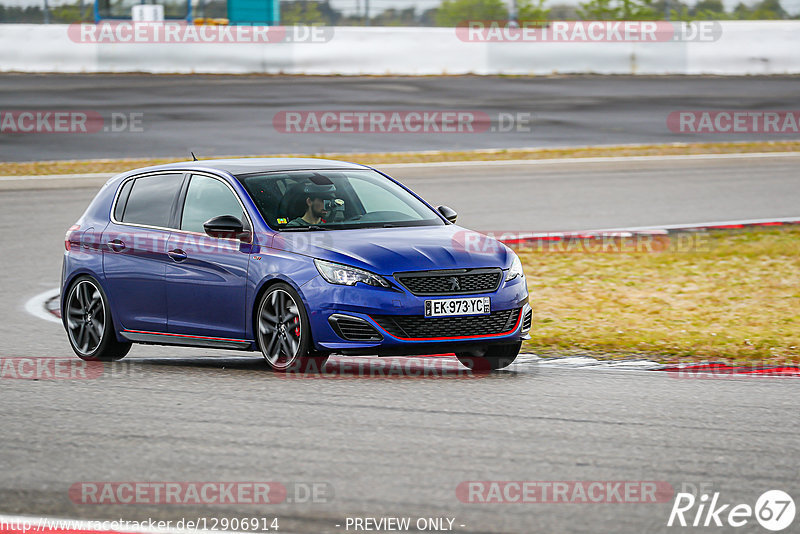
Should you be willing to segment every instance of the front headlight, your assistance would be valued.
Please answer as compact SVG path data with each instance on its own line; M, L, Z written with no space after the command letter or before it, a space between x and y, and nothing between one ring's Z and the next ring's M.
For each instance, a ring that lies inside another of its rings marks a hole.
M360 269L341 264L315 259L314 262L321 276L330 283L335 284L352 286L359 282L372 286L390 288L390 283L380 276L370 272Z
M517 278L524 278L524 273L521 262L518 256L512 252L514 255L514 259L511 266L508 271L506 277L506 282L513 280Z

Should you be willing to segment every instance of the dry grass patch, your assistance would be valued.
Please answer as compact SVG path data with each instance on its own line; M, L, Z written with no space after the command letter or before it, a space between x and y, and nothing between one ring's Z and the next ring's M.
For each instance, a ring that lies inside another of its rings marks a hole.
M585 351L610 355L643 355L668 361L681 358L704 359L765 360L773 362L800 361L800 226L710 232L704 250L690 252L670 251L651 253L584 253L520 252L527 276L534 316L532 336L526 347L537 351Z

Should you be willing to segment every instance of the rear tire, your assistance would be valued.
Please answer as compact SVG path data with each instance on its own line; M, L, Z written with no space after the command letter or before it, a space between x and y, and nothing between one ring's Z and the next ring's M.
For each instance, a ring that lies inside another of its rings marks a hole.
M309 319L300 297L292 287L285 283L276 283L264 293L257 308L255 322L258 345L266 362L273 370L281 372L319 372L328 359L328 355L321 355L313 350L313 346Z
M457 357L462 364L474 371L491 371L505 368L514 362L521 348L521 341L516 343L496 345L490 345L484 350L456 353Z
M77 356L84 360L91 361L114 361L123 358L129 351L132 344L118 341L112 315L106 294L98 282L90 276L80 276L71 285L65 300L64 319L70 344Z

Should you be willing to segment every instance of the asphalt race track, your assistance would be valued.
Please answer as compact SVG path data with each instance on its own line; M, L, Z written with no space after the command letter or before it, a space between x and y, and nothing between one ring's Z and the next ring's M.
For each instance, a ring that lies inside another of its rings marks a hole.
M527 357L508 370L479 378L370 379L353 377L338 358L330 361L339 378L290 379L268 372L257 354L138 346L121 363L104 365L101 377L84 380L0 380L0 466L0 513L112 519L247 517L279 517L282 532L345 532L346 517L453 517L455 532L600 532L631 533L700 530L666 526L672 501L654 504L466 504L457 499L456 487L467 480L590 481L665 481L677 491L702 485L720 492L722 502L753 504L769 488L800 496L800 429L796 423L797 383L792 379L695 380L674 378L662 372L615 369L570 369L539 364ZM558 230L796 216L798 156L764 158L531 165L386 168L434 202L447 203L461 211L463 224L480 229ZM58 285L64 230L81 214L97 187L40 189L31 181L0 192L2 251L0 357L74 358L61 326L26 315L23 306L30 297ZM95 505L74 503L67 492L73 484L88 481L276 481L284 484L321 483L332 491L319 502L268 505ZM764 532L753 525L736 531Z
M83 134L61 134L0 133L0 161L19 161L188 155L191 149L199 156L290 153L361 152L418 150L566 146L632 143L799 139L798 132L764 134L674 133L667 127L667 115L678 110L734 110L745 111L798 110L800 101L796 77L631 77L627 76L517 77L440 77L398 78L242 76L90 75L29 75L1 74L0 79L0 107L1 111L60 110L83 111L102 115L106 132ZM491 120L491 127L472 133L345 133L337 132L281 133L272 122L281 111L432 111L456 110L483 113ZM137 121L135 131L129 131L130 120ZM511 116L520 118L509 128ZM114 114L126 118L113 121Z
M795 200L800 190L797 173L800 155L734 158L722 157L687 159L671 157L648 160L587 161L573 160L569 163L539 162L534 165L483 164L447 166L419 166L385 165L378 168L406 183L434 205L447 204L461 213L459 223L470 228L487 231L562 231L621 228L777 217L795 217L798 212Z

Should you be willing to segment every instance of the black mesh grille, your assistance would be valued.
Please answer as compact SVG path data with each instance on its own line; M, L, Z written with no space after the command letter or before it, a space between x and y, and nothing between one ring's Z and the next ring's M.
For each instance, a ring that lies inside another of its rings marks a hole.
M523 323L522 330L525 331L530 330L532 325L532 310L528 310L525 314L524 318L523 319Z
M516 324L519 317L520 309L493 312L488 315L476 316L427 318L423 316L372 316L372 319L391 335L402 338L421 338L475 336L498 334L512 330Z
M499 286L503 272L499 269L477 269L469 271L451 271L396 273L394 277L414 295L449 295L483 293L495 291Z
M338 315L334 315L328 320L336 333L345 340L354 341L379 341L384 338L374 327L367 322L360 319Z

